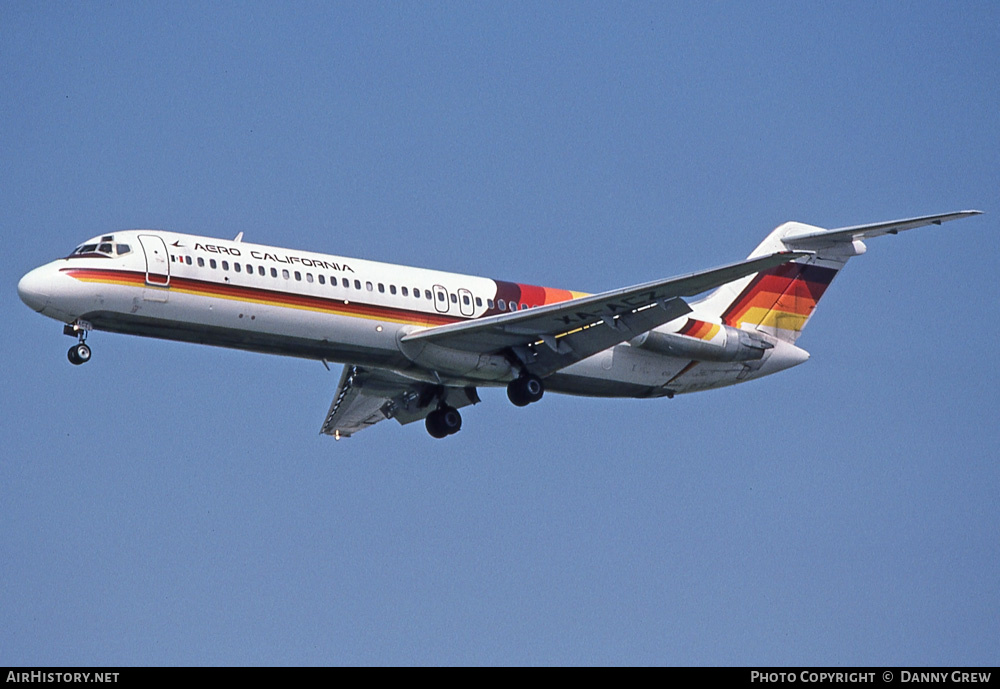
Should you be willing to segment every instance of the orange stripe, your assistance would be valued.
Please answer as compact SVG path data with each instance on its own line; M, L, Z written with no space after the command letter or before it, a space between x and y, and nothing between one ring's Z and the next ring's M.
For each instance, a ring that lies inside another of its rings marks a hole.
M223 285L185 278L173 277L169 288L149 287L153 289L167 289L172 292L274 306L405 324L426 326L447 324L463 320L456 317L361 303L353 303L349 300L342 300L231 285ZM69 275L81 281L128 286L145 286L145 274L122 271L111 271L79 269L65 269Z

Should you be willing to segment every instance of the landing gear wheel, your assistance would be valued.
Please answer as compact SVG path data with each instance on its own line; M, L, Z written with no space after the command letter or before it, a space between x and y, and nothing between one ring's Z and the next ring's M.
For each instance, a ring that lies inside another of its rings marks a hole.
M440 410L435 410L430 412L425 419L425 426L427 431L433 438L440 439L446 437L448 434L446 428L445 430L440 419Z
M531 374L526 374L508 383L507 390L508 397L513 404L520 407L539 401L542 397L544 393L544 385L541 379Z
M83 343L80 343L71 347L68 352L68 358L71 363L75 365L79 365L85 363L91 359L91 352L90 347Z
M458 432L461 428L462 420L460 413L455 409L447 406L443 406L431 412L425 419L425 426L428 432L432 437L440 439Z

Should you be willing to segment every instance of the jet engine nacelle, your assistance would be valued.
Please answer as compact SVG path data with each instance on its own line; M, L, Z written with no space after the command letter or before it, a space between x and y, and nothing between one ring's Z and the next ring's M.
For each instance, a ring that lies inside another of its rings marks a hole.
M767 350L774 347L773 343L760 334L731 327L727 325L720 325L720 331L712 339L708 340L655 330L645 333L630 341L630 345L662 354L675 357L703 361L728 362L761 360Z
M453 349L422 341L404 341L403 337L414 328L401 328L397 335L397 345L401 353L412 362L428 370L444 374L494 381L511 380L517 373L503 356L484 354Z

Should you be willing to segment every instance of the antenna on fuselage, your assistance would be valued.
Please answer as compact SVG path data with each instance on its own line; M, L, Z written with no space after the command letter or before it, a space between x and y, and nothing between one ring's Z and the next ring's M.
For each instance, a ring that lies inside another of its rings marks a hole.
M238 243L241 242L244 234L243 230L236 235L236 236L233 241Z

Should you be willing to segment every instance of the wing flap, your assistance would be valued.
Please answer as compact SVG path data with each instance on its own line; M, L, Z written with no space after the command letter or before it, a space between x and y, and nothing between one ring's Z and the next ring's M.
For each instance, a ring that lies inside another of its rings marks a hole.
M386 370L364 368L348 364L344 369L335 396L321 428L321 433L333 436L337 439L348 437L385 419L394 418L402 425L422 420L436 407L436 402L441 401L456 409L480 402L476 389L472 387L461 388L441 386L412 380Z
M362 394L365 370L355 366L345 366L334 398L321 429L321 433L334 436L338 439L342 437L349 437L354 433L369 427L387 417L380 411L388 398L377 394Z
M675 298L658 305L647 307L609 319L603 319L577 330L549 340L542 340L518 349L517 354L530 373L543 377L625 341L636 337L665 323L691 312L691 308L683 299Z

